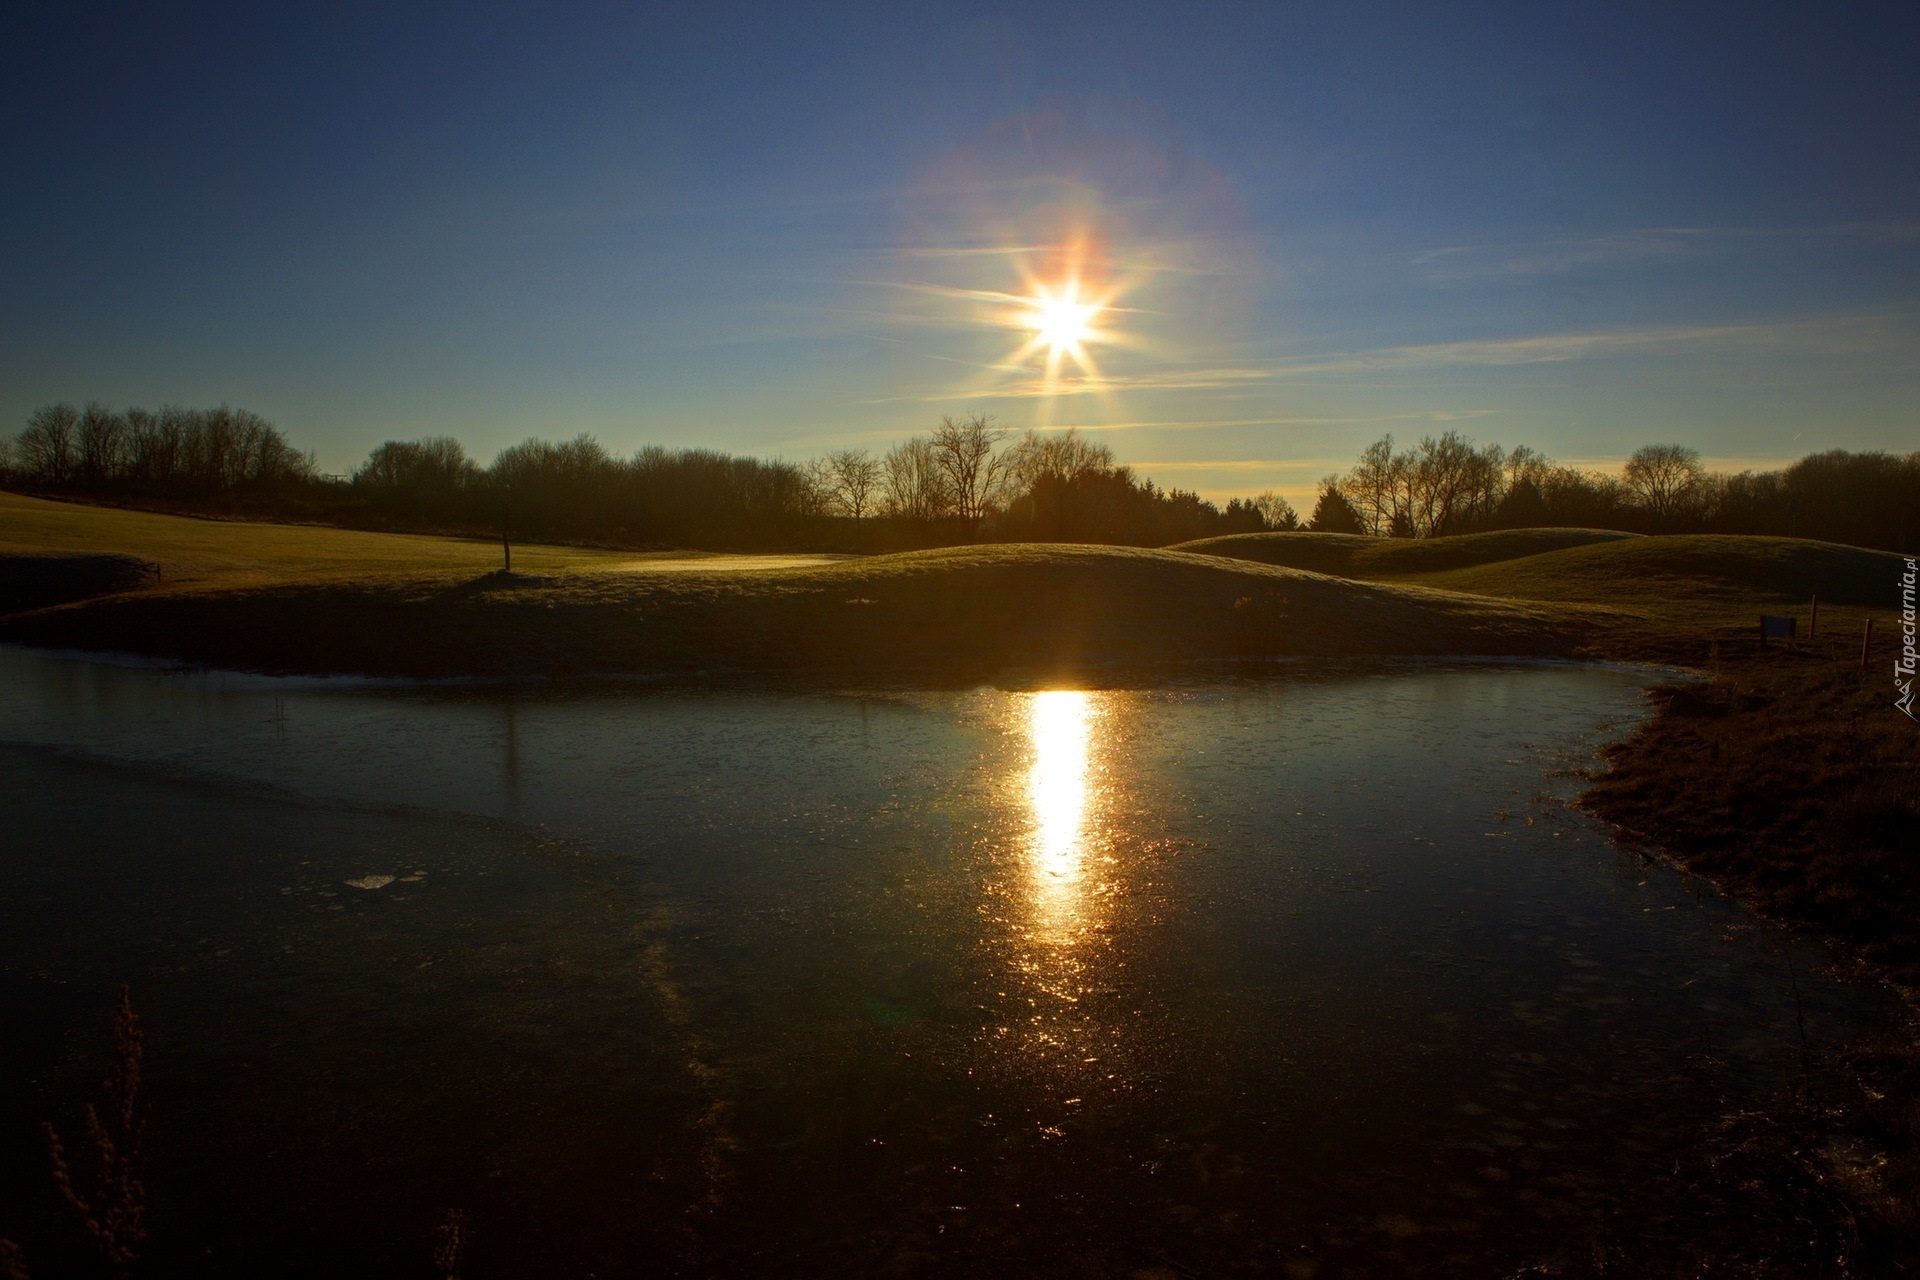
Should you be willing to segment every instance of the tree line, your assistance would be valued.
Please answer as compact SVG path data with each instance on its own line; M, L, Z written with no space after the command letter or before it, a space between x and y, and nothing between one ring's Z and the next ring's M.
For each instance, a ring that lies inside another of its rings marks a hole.
M1910 550L1920 543L1920 453L1830 451L1809 455L1779 471L1727 473L1709 471L1697 450L1677 444L1653 444L1636 449L1617 476L1560 465L1527 446L1480 445L1454 430L1401 449L1389 434L1365 448L1350 471L1323 479L1312 523L1317 528L1387 537L1431 537L1487 530L1532 527L1594 527L1646 533L1738 533L1805 537L1888 550Z
M504 450L484 469L452 438L381 444L352 476L350 488L372 508L402 523L480 526L496 519L527 536L571 537L626 544L672 543L710 547L810 545L869 550L995 540L1046 540L1155 545L1218 533L1298 525L1291 508L1277 495L1229 502L1224 510L1190 492L1163 489L1116 463L1109 448L1073 433L1013 435L979 416L943 419L933 430L885 450L843 449L802 463L739 457L710 450L646 447L622 459L586 435L558 444L535 439Z
M1286 500L1271 493L1218 506L1189 491L1166 490L1115 461L1110 448L1075 433L1014 435L983 416L945 417L931 430L884 451L844 449L804 462L736 456L713 450L645 447L623 458L586 435L558 442L534 438L506 448L484 467L452 437L381 443L349 477L326 477L268 421L245 410L113 410L99 403L42 407L12 442L0 442L0 465L11 483L40 490L304 516L362 527L495 534L636 546L882 550L993 540L1046 540L1158 545L1219 533L1298 527Z
M167 406L155 411L138 408L116 411L95 401L81 410L68 403L45 406L32 413L24 429L0 451L0 463L21 480L55 488L106 489L210 497L242 491L283 489L312 482L318 472L313 454L297 450L272 423L249 411L222 406L204 410Z
M507 448L484 467L453 437L383 442L348 477L326 477L266 419L242 409L113 409L98 404L43 406L12 441L0 440L0 469L11 484L40 490L287 515L363 527L492 534L633 546L876 551L983 541L1064 541L1157 547L1216 534L1300 529L1411 538L1537 526L1601 527L1651 533L1706 532L1782 534L1902 551L1920 545L1920 453L1817 453L1775 472L1715 473L1688 447L1666 443L1637 449L1617 475L1557 464L1528 446L1483 445L1452 430L1401 448L1389 435L1366 447L1349 471L1325 477L1307 521L1272 491L1218 505L1192 492L1163 488L1117 461L1109 447L1076 431L1011 433L983 415L942 418L932 429L879 452L851 447L801 462L651 446L620 457L586 434L559 443L535 438Z

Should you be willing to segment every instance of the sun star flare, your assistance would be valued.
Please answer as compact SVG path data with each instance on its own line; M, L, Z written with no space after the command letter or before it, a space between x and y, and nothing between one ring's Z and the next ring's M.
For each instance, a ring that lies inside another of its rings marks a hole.
M1082 344L1097 336L1090 321L1103 309L1099 304L1080 300L1078 283L1069 283L1057 294L1043 286L1037 287L1026 322L1036 335L1035 341L1047 347L1052 356L1064 353L1082 359Z

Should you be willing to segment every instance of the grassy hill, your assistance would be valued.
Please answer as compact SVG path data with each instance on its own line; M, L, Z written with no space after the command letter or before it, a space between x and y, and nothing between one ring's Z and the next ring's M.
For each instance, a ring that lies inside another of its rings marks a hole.
M1423 540L1378 540L1350 535L1304 534L1243 535L1182 544L1186 550L1279 563L1341 566L1331 570L1362 580L1420 585L1502 599L1602 607L1614 615L1609 628L1615 651L1694 662L1716 633L1742 634L1755 627L1761 612L1797 616L1806 627L1813 595L1820 596L1822 629L1832 635L1842 628L1856 634L1867 614L1889 614L1896 605L1902 556L1804 539L1738 535L1639 536L1599 530L1542 529L1505 531Z
M1855 626L1863 610L1891 608L1901 562L1894 556L1802 540L1741 537L1641 537L1595 530L1517 530L1414 542L1310 533L1213 538L1164 551L1051 544L980 546L864 558L653 555L534 545L515 548L515 577L497 575L498 546L474 540L206 520L0 496L0 639L62 647L122 650L216 665L290 671L500 675L579 671L1081 672L1112 667L1289 655L1580 655L1702 662L1714 641L1748 635L1759 612L1800 612L1818 590L1827 630Z
M1452 589L1516 598L1605 602L1660 613L1694 610L1702 607L1747 609L1759 602L1802 607L1817 593L1826 604L1888 609L1894 605L1904 560L1892 554L1802 539L1733 535L1675 535L1586 544L1493 564L1483 564L1422 575L1422 581Z
M1571 653L1593 628L1575 613L1420 588L1361 583L1211 557L1106 547L1016 545L906 553L823 566L666 574L577 569L556 575L417 576L139 590L0 619L0 639L54 647L133 651L212 665L273 670L407 675L694 671L915 672L971 678L1008 670L1067 676L1120 667L1286 655Z
M1433 539L1384 539L1346 534L1299 532L1226 535L1178 544L1169 549L1237 558L1343 576L1368 578L1426 573L1512 560L1570 547L1636 538L1640 535L1605 530L1556 528L1496 531Z
M170 588L216 586L228 588L337 579L364 581L426 577L468 577L501 567L501 544L493 540L356 531L329 527L205 519L46 500L0 491L0 562L112 556L138 562L152 583ZM538 544L515 545L514 570L532 574L561 574L582 571L675 569L712 561L722 566L764 567L772 563L825 563L835 556L715 557L705 553L640 553Z

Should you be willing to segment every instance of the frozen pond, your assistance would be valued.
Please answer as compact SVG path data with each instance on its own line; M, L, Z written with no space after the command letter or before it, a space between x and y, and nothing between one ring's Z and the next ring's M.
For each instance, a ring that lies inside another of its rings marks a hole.
M1839 1040L1893 1016L1883 996L1810 975L1823 957L1619 850L1566 803L1598 744L1639 716L1642 673L1562 665L1311 668L1153 690L839 694L599 687L420 689L163 672L0 649L0 1043L0 1235L41 1242L64 1224L46 1181L39 1120L73 1120L103 1074L113 993L126 981L146 1023L154 1254L196 1274L423 1275L441 1212L467 1212L475 1275L930 1274L1504 1274L1588 1232L1728 1108L1793 1085L1803 1043Z

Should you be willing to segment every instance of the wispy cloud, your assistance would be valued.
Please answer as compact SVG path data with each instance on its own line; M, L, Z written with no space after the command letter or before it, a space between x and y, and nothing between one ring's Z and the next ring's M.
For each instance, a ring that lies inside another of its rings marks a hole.
M1184 431L1239 428L1257 426L1359 426L1412 421L1452 422L1496 415L1500 410L1433 410L1390 414L1329 416L1289 416L1221 419L1173 419L1074 424L1071 429L1086 432L1111 432L1137 430ZM1064 430L1069 428L1064 424L1051 429Z
M1812 318L1774 323L1706 325L1659 325L1593 332L1552 334L1510 339L1486 339L1400 346L1295 359L1274 364L1269 371L1275 379L1318 374L1472 365L1503 366L1561 362L1682 347L1711 347L1726 350L1798 349L1825 355L1883 348L1894 338L1911 335L1911 317L1883 314Z
M1228 368L1164 374L1122 375L1080 374L1051 377L1029 376L994 386L943 390L911 395L878 398L868 404L902 400L931 403L967 400L1019 400L1068 398L1080 396L1104 396L1148 392L1234 389L1258 386L1273 379L1273 370L1257 368L1241 369ZM1033 370L1022 366L1019 372L1031 375ZM991 365L982 368L1002 369L1006 366Z
M1713 233L1708 228L1647 228L1596 236L1554 238L1523 243L1442 247L1415 254L1411 261L1429 283L1448 284L1491 278L1520 278L1567 274L1581 269L1678 258Z
M854 282L860 285L898 290L937 298L1029 308L1034 305L1035 297L998 290L969 288L919 281L868 280ZM986 323L1000 328L1005 326L997 321L982 321L976 318L942 316L935 321L956 328ZM1153 314L1148 311L1111 302L1101 302L1098 310L1103 313Z
M1229 473L1283 470L1299 472L1320 472L1330 469L1343 469L1352 464L1352 458L1338 457L1316 458L1297 457L1281 459L1146 460L1128 463L1137 470L1152 469L1163 472L1196 472Z
M1635 228L1582 236L1562 236L1497 243L1439 247L1414 254L1409 261L1429 283L1439 285L1503 279L1517 280L1652 263L1778 241L1852 241L1870 244L1910 243L1920 239L1920 221L1864 220L1803 227L1663 227Z
M1706 325L1654 325L1612 330L1418 344L1293 357L1266 363L1133 374L1088 373L1048 378L1030 374L999 385L957 388L878 398L870 404L891 401L1028 400L1178 391L1249 392L1295 379L1475 366L1499 367L1547 364L1686 349L1730 352L1786 351L1830 355L1884 349L1894 341L1912 342L1911 318L1897 314L1813 318L1771 323ZM1005 365L981 365L995 372L1013 372Z
M906 246L895 251L904 257L933 259L987 257L1014 257L1051 252L1056 246L1034 244L1030 245L984 246Z

